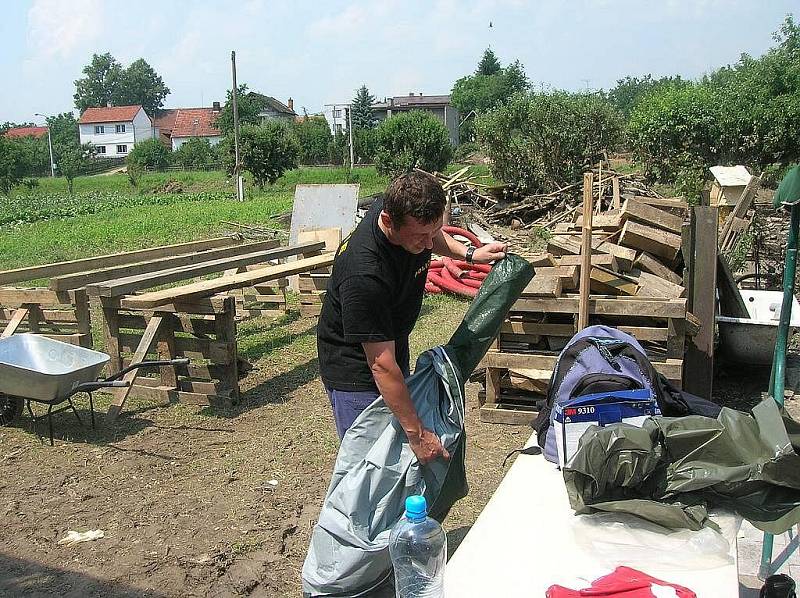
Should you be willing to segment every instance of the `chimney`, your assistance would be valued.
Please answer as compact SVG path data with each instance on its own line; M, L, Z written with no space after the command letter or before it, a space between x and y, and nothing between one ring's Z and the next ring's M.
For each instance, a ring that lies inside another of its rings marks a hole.
M288 108L292 111L294 111L293 104L293 98L290 97L288 100L287 104Z
M409 92L408 96L409 95L411 97L415 96L414 95L414 93L413 92Z
M212 105L212 111L213 113L217 113L221 111L221 109L220 102L216 101L214 101Z

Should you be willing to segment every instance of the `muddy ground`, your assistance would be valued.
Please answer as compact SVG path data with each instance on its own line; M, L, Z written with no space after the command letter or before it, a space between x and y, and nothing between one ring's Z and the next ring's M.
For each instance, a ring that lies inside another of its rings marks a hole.
M243 381L244 401L227 413L178 405L162 408L134 402L115 429L107 426L100 415L96 432L79 427L70 413L56 416L56 447L43 446L31 432L27 416L15 428L0 428L0 514L3 543L0 547L0 596L116 597L131 596L300 596L300 571L313 525L323 499L338 446L330 406L318 378L313 321L294 315L282 323L248 322L240 328L240 350L257 366ZM508 451L521 446L530 433L528 428L481 424L477 416L477 385L468 385L468 471L472 493L453 508L445 524L452 550L474 521L503 476L501 464ZM413 353L447 340L467 307L463 301L428 299L412 341ZM56 544L70 530L103 530L105 538L67 548Z

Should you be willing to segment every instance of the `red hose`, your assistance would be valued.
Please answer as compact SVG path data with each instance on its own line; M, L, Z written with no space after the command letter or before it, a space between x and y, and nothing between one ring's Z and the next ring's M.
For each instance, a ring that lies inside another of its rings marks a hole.
M452 236L456 235L464 238L468 240L477 248L482 247L483 243L471 232L467 230L458 227L448 226L444 226L442 229L444 232Z
M483 281L475 279L469 278L464 278L459 281L463 284L472 288L479 289Z
M485 280L488 275L487 273L479 271L474 270L470 270L467 274L469 278L476 280L482 281Z
M439 285L442 289L451 291L463 295L474 297L477 295L478 289L465 285L459 280L453 277L451 273L446 268L442 270L442 278L441 276L442 283Z
M438 286L429 280L425 282L425 291L428 293L434 294L438 294L442 293L442 289Z
M456 264L451 258L445 257L443 260L445 269L456 279L461 279L468 273L460 268Z
M445 291L468 297L475 297L483 281L491 270L491 266L484 264L471 264L461 260L454 260L447 257L430 261L425 288L426 292L433 293L441 293ZM458 227L446 226L442 230L448 234L461 237L469 241L476 248L482 247L483 243L470 231Z

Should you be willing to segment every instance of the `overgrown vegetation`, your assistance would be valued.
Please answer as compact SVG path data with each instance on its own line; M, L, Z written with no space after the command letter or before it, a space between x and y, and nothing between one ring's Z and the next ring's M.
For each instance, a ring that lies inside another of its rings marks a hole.
M298 142L289 125L281 121L269 120L260 125L246 125L241 127L240 136L240 159L242 167L252 175L255 183L259 188L263 188L267 183L272 184L285 172L298 166L298 158L300 150ZM229 173L233 172L235 156L233 139L229 136L224 140L225 148L223 152L224 162Z
M515 95L511 100L480 117L477 123L477 133L480 144L492 161L492 175L527 192L552 191L578 179L584 166L595 162L604 150L613 150L620 141L623 127L621 116L599 94L577 94L561 91Z
M384 120L376 129L376 143L375 164L379 173L388 174L393 177L418 167L428 171L443 171L452 157L452 148L450 144L448 131L444 124L429 112L413 110Z

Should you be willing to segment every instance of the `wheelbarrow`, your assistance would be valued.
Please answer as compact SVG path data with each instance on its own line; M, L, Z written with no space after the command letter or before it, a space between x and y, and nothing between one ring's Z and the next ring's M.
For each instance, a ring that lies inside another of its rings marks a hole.
M88 393L92 428L96 427L92 392L106 388L128 387L130 382L120 380L127 372L139 368L189 364L189 359L155 360L139 362L121 370L108 378L99 378L100 374L110 359L107 354L32 334L17 334L0 340L0 425L8 425L21 415L25 404L32 419L34 430L38 432L38 421L47 417L50 443L54 445L52 415L71 409L82 426L84 424L71 399L78 393ZM48 406L46 415L35 416L31 407L31 401ZM57 407L66 402L65 406Z

